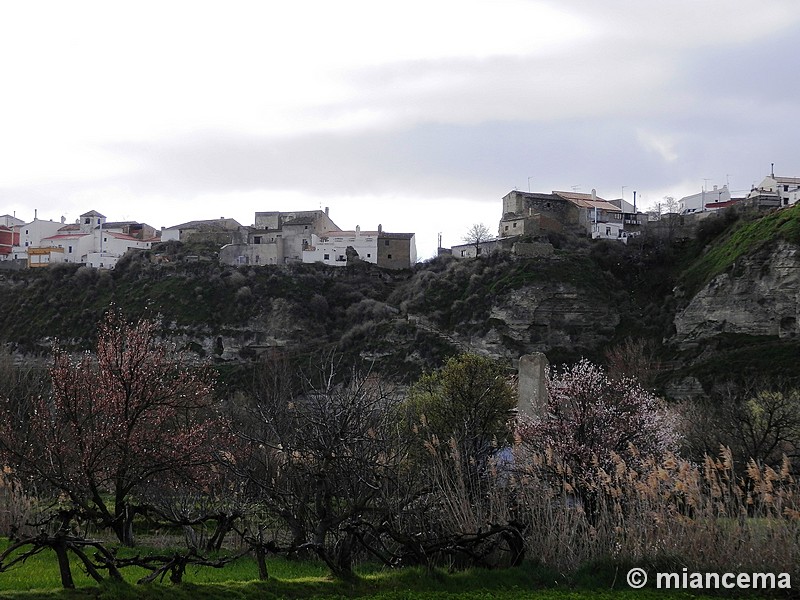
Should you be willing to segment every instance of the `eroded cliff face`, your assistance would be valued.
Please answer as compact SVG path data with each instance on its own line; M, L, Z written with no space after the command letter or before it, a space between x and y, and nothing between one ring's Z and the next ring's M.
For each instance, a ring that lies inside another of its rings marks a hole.
M722 333L727 333L790 338L799 335L798 320L800 309L800 247L780 240L769 248L740 259L732 270L717 276L695 295L684 309L678 312L674 321L676 329L675 341L682 345L696 344Z
M472 338L469 343L475 350L500 357L516 358L522 353L545 352L554 348L577 349L597 349L609 341L620 321L619 313L605 301L599 301L590 290L565 283L543 283L514 290L498 298L491 309L489 321L492 327L486 335Z

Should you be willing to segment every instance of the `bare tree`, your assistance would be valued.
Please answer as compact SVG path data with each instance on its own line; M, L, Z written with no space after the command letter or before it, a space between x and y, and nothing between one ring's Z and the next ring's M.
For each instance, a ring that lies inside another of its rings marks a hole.
M403 458L395 408L400 399L393 388L373 373L346 364L338 354L317 358L304 372L297 372L286 359L273 359L265 364L254 393L254 402L237 421L237 433L244 442L241 455L230 461L229 466L246 479L265 513L282 521L292 534L291 548L298 551L309 550L317 554L338 578L352 578L351 563L358 541L355 531L349 527L357 521L373 522L378 513L385 519L385 499L395 495L390 490L399 488L397 478Z
M678 213L680 204L674 197L670 196L664 196L662 202L658 203L659 214L663 215L668 214Z
M491 239L490 229L482 223L478 223L471 226L463 238L463 241L469 244L474 245L476 258L480 253L481 245Z

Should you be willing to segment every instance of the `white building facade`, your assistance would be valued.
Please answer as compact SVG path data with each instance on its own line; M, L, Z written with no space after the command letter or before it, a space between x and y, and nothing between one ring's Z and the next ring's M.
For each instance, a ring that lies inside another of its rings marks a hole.
M113 269L120 258L131 249L149 249L152 241L135 238L122 232L121 227L104 228L107 218L94 210L81 216L77 224L63 227L53 235L43 238L37 247L30 248L29 267L39 267L55 263L78 263L97 268Z
M730 202L731 198L727 185L720 187L714 185L712 190L703 190L699 193L684 197L679 202L678 212L682 215L690 214L698 212L704 212L708 210L716 210L708 206L711 205Z
M781 207L795 204L800 198L800 178L794 177L785 177L772 175L765 177L759 185L753 188L748 196L750 198L761 196L774 196Z
M325 232L319 235L311 234L311 244L303 250L302 259L304 263L314 263L319 262L332 266L347 266L347 250L349 246L358 254L358 258L366 262L377 264L378 260L378 231L361 231L359 226L354 231L339 231Z

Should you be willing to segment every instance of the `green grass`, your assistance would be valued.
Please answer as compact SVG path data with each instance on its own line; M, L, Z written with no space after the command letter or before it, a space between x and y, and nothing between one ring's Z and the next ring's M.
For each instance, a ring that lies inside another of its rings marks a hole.
M767 244L779 239L800 245L800 203L791 207L770 213L760 218L749 221L740 221L729 233L718 240L683 273L681 283L691 293L696 292L712 278L733 266L737 259L753 253Z
M459 598L468 600L533 598L544 600L658 598L662 599L687 598L689 594L660 592L656 590L636 591L624 590L624 576L582 574L577 589L564 577L548 569L529 563L518 568L495 570L470 569L451 573L441 570L428 571L417 567L389 571L374 565L365 565L358 569L359 579L353 583L330 579L327 570L321 563L293 561L275 557L268 560L271 580L258 582L256 564L247 556L221 569L205 568L188 568L181 586L158 583L139 586L133 583L146 572L140 569L124 569L125 583L106 581L100 586L83 573L79 566L73 562L73 575L77 590L62 590L54 555L45 551L20 566L0 575L0 598L20 600L57 599L97 599L122 600L138 598L155 599L279 599L333 599L356 598L380 600L433 600ZM7 548L7 542L1 541L0 548Z

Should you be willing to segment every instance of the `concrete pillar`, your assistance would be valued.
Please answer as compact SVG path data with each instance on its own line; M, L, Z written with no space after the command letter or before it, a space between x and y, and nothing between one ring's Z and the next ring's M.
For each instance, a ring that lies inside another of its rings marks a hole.
M543 353L538 352L531 354L520 356L518 370L519 378L518 413L522 416L530 418L540 417L545 414L547 401L546 377L549 366L548 360Z

